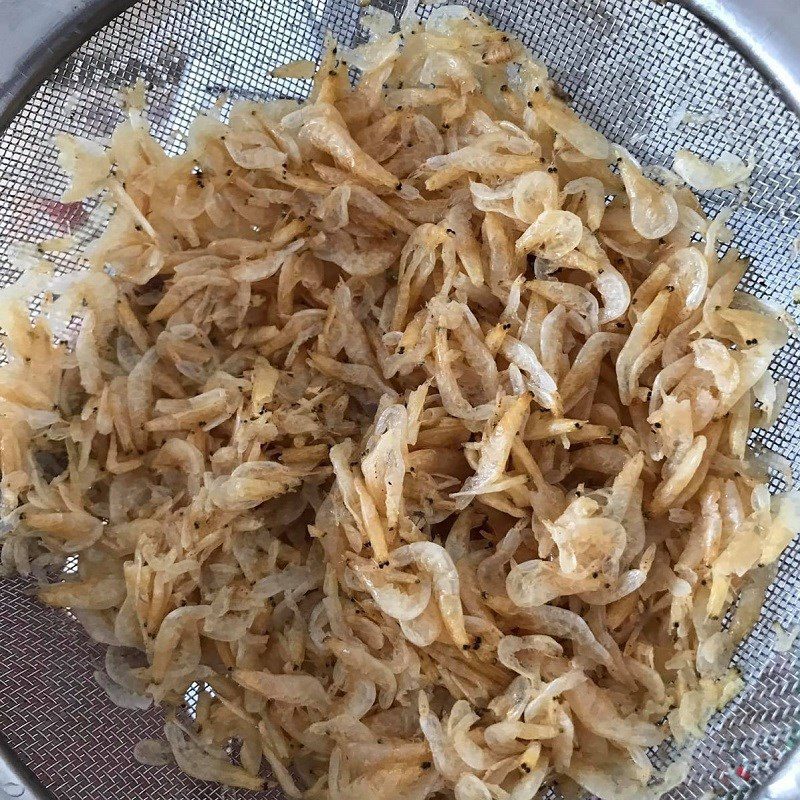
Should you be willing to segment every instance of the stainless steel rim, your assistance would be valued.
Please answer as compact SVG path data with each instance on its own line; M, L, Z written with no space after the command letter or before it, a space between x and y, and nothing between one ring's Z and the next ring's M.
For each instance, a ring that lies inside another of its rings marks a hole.
M0 798L16 798L20 800L54 800L52 794L47 791L17 756L4 739L0 735Z
M45 0L4 0L0 5L0 94L0 132L5 129L19 110L39 86L67 56L112 19L134 4L135 0Z
M790 5L791 0L715 0L671 0L682 4L719 34L748 60L761 74L764 79L796 114L800 115L800 17Z

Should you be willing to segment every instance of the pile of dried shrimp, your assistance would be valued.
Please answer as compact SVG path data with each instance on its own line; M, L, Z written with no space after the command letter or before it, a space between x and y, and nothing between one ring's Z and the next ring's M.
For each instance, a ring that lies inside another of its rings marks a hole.
M139 708L154 700L166 707L166 743L143 742L136 753L152 763L173 760L190 775L254 790L275 779L288 796L340 800L530 800L549 784L574 797L581 787L605 799L657 797L686 773L682 761L656 776L646 751L671 735L682 743L742 687L729 658L758 615L773 565L799 525L796 495L769 497L768 471L782 465L747 448L750 431L773 423L786 390L766 370L788 332L778 313L736 289L747 263L728 244L727 212L708 220L692 190L741 185L753 166L731 158L710 164L685 151L657 181L561 102L543 66L516 41L461 7L436 8L425 26L407 12L398 26L383 12L368 12L369 42L353 49L328 45L307 102L235 103L226 122L216 107L195 120L184 155L170 158L150 134L139 88L128 95L127 118L107 145L60 136L61 161L73 177L68 202L101 193L114 214L85 254L89 269L63 276L40 254L0 300L8 363L0 369L0 444L5 568L38 577L41 601L71 610L94 638L110 645L101 683L116 701ZM193 683L203 687L194 721L179 710ZM47 582L55 565L76 554L78 570ZM308 65L295 63L278 74L301 75ZM32 324L28 300L44 296Z

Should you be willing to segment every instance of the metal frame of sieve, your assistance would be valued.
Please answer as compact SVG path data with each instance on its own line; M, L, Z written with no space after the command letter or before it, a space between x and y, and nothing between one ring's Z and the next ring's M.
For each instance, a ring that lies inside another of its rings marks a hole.
M800 235L800 123L791 110L800 113L800 16L796 0L684 0L683 4L645 0L463 0L518 36L543 57L579 112L645 160L664 164L677 146L690 145L706 156L718 152L721 132L731 130L722 147L775 158L756 169L750 203L737 209L732 221L737 241L754 259L744 283L750 292L785 303L799 277L790 242ZM115 90L139 76L155 84L151 110L156 135L173 150L180 147L178 132L223 88L240 97L302 96L302 82L269 78L267 70L286 59L316 56L327 28L351 42L357 35L358 6L351 0L0 0L0 285L13 279L8 243L74 230L77 239L91 237L92 220L82 207L61 207L56 200L63 185L48 140L59 129L101 137L113 129ZM91 669L103 655L63 613L41 607L26 594L23 580L0 581L0 800L93 800L101 795L114 800L239 800L255 795L193 781L175 770L146 768L133 762L130 751L137 738L158 733L158 713L130 713L112 707L91 680ZM708 738L699 745L690 781L669 795L670 800L699 800L707 790L730 800L797 800L800 796L800 641L785 655L773 651L771 624L790 626L800 620L800 542L786 552L762 619L735 656L748 684L745 692L711 722ZM794 383L781 424L757 436L764 446L784 453L800 469L799 345L795 340L780 354L774 370ZM684 101L691 110L725 112L726 120L700 129L672 128L670 113ZM724 206L724 196L704 198L711 212ZM67 254L56 266L73 270L78 260ZM655 754L656 765L668 763L669 746ZM403 0L375 0L376 5L397 8ZM270 792L258 796L276 800L280 795Z

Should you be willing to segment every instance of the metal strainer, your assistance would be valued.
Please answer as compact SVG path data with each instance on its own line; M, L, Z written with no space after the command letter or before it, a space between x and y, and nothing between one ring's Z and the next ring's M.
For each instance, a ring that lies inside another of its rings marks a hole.
M799 35L798 0L747 0L691 0L705 22L684 7L645 0L476 0L467 3L518 35L545 60L580 114L649 163L668 163L674 150L685 145L708 157L726 150L757 159L750 199L736 210L732 223L740 247L754 262L743 283L755 294L787 305L797 280L800 236L800 124L790 108L800 106L800 34L792 45L791 25ZM318 56L326 29L348 44L358 35L359 6L351 0L146 0L133 4L118 0L0 0L1 48L25 53L22 40L39 43L32 57L21 61L0 57L0 124L11 121L0 140L0 285L16 278L9 255L17 244L73 233L80 241L93 235L87 207L57 201L65 182L56 165L51 136L59 131L103 138L120 119L115 93L140 76L151 85L151 118L156 135L173 151L181 150L181 135L197 112L226 91L234 98L302 97L303 82L270 78L270 69L288 59ZM7 744L0 743L0 798L79 800L243 799L248 793L195 782L171 767L156 768L140 766L131 755L134 743L161 730L158 712L126 712L112 705L90 675L103 654L66 615L35 603L21 580L0 581L0 728ZM711 723L708 737L698 745L690 781L672 793L673 798L725 797L800 798L800 750L793 754L800 731L800 644L787 653L774 652L775 626L792 627L800 616L800 541L786 551L759 624L737 652L736 659L748 688ZM780 354L773 371L793 385L785 412L773 430L755 433L761 446L784 454L800 469L800 346L795 338ZM709 211L717 211L730 197L707 196ZM106 26L60 62L90 32L119 12ZM67 271L79 265L73 256L59 256L59 266ZM654 755L658 766L669 761L669 745ZM727 32L737 49L711 27ZM3 74L4 61L13 64L14 73Z

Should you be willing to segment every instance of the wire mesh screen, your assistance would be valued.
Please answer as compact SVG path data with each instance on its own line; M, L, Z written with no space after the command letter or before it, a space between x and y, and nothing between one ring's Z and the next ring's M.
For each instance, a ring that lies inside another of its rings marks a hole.
M732 222L740 249L753 260L745 284L757 295L788 305L799 273L795 241L800 235L800 124L747 62L690 14L678 6L640 0L491 0L469 4L518 36L545 60L578 111L613 139L625 144L646 163L668 163L676 148L687 145L706 157L728 150L757 162L749 198L737 205ZM232 98L302 97L305 83L271 78L269 69L289 59L318 56L327 29L348 44L358 35L358 4L342 0L143 0L113 21L64 62L30 100L0 140L0 284L15 279L14 256L40 240L71 234L77 249L54 257L64 270L80 267L79 246L100 224L87 204L63 204L57 200L66 183L57 166L51 138L58 130L101 138L109 135L120 118L118 90L141 76L150 86L150 116L156 136L171 150L178 151L191 118L225 92ZM236 798L248 794L190 780L172 767L155 768L138 765L132 754L134 743L159 731L158 712L126 712L113 706L90 676L103 654L65 614L43 608L24 592L24 583L8 580L0 584L0 724L11 745L58 800L94 800L98 798ZM672 798L699 798L709 790L721 797L740 798L768 779L800 730L800 682L795 661L800 651L774 653L775 625L792 626L800 611L800 545L786 552L758 627L735 655L748 689L711 722L709 737L698 746L692 777ZM793 385L783 418L771 431L756 433L763 446L787 456L800 468L798 341L791 341L773 368ZM731 194L706 197L711 212L731 201ZM664 765L669 754L667 745L654 759Z

